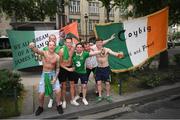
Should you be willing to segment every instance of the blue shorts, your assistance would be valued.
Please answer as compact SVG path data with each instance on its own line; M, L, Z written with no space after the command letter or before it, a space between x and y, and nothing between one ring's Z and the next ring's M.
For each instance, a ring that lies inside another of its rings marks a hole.
M75 73L77 72L74 73L75 79L75 84L79 84L78 83L79 78L81 80L81 84L87 84L88 82L88 78L86 73Z
M54 71L52 72L43 72L41 76L41 79L39 83L38 92L40 93L44 93L45 92L45 88L44 77L44 73L48 73L49 77L51 78L52 75L54 77L55 76L55 72ZM55 90L59 90L60 88L59 80L55 80L57 81L52 85L54 91Z
M107 67L97 67L96 72L96 77L95 75L96 81L101 81L110 82L110 77L109 76L111 71L109 66Z

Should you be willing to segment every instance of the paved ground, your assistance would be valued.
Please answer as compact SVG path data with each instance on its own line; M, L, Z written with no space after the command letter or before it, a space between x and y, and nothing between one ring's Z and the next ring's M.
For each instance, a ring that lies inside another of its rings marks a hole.
M36 109L38 105L38 100L37 87L40 79L41 71L42 68L40 67L34 67L36 68L25 69L18 71L14 71L17 72L20 74L21 74L22 81L21 81L25 88L25 94L23 104L22 111L21 115L26 115L33 114ZM0 69L7 69L12 70L12 58L0 58ZM88 94L91 91L93 91L95 86L94 85L95 83L91 73L89 84L88 82ZM45 98L45 109L48 109L47 106L49 98ZM67 94L67 98L68 100L69 93L68 91ZM95 99L96 98L92 99L95 100ZM71 106L70 104L69 106ZM82 105L82 102L81 103Z
M45 103L45 110L40 116L36 117L34 114L34 112L38 105L37 98L37 90L36 92L37 85L40 79L40 75L41 73L39 69L41 68L34 68L29 71L30 70L16 71L21 74L22 78L22 83L24 84L26 92L22 110L22 112L21 116L15 118L19 119L23 119L27 118L30 119L35 118L33 119L46 118L76 118L79 116L85 115L92 114L105 110L107 110L121 106L125 104L128 104L136 102L142 100L165 94L169 93L167 92L172 92L176 90L180 90L180 83L177 83L173 85L167 86L162 86L155 89L141 91L139 92L126 95L122 95L120 96L112 91L112 93L113 103L108 103L108 102L104 100L104 101L100 103L96 103L95 101L94 88L94 80L90 80L89 84L88 85L88 94L87 98L89 102L89 106L82 105L84 104L80 101L82 100L78 101L81 105L77 107L71 105L68 103L67 109L64 110L64 114L63 115L59 115L56 110L56 109L55 105L52 109L48 109L47 106L48 98L46 98ZM0 68L12 69L12 58L2 58L4 59L0 59ZM68 91L67 93L67 97L69 95Z

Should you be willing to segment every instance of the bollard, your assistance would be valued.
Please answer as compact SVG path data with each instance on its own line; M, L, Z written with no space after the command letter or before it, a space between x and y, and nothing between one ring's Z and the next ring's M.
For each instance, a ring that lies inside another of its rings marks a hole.
M15 86L14 88L14 97L15 103L14 101L15 107L15 113L19 113L18 109L18 105L17 94L17 90Z
M122 80L120 78L118 81L119 93L119 95L122 95Z

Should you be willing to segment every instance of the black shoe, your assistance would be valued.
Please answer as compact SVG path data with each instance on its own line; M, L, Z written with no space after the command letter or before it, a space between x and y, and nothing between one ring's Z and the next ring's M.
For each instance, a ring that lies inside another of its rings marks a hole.
M57 108L57 110L59 114L63 114L63 110L61 105L58 105Z
M36 116L40 115L43 111L43 107L41 107L39 106L35 113Z
M80 95L79 96L82 98L83 96L82 92L78 94Z
M95 93L97 98L98 96L99 98L99 93L98 92Z

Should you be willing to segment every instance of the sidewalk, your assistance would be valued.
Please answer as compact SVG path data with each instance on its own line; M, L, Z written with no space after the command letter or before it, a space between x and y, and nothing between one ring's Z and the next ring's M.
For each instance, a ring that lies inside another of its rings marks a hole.
M89 104L88 106L84 106L82 102L80 101L79 100L80 106L73 106L69 104L62 115L57 113L55 105L52 109L48 109L46 104L44 112L39 116L35 116L34 114L26 115L22 115L18 117L14 117L17 119L36 119L49 118L53 119L54 118L60 118L64 119L73 118L77 118L80 116L88 115L89 114L93 114L104 111L109 110L113 108L121 107L122 105L126 105L130 104L139 103L142 101L150 99L154 99L157 97L164 96L168 94L171 94L175 92L180 91L180 83L178 83L171 85L167 86L163 86L155 88L156 89L151 89L138 92L127 95L124 95L120 96L117 94L112 94L112 96L113 102L111 103L106 102L105 100L99 103L96 103L95 100L95 96L93 93L93 91L88 91L88 96L87 98L89 102Z
M67 107L62 115L57 113L56 106L54 105L52 109L47 108L47 106L49 98L45 98L44 111L40 116L35 116L34 113L38 106L38 100L37 102L38 97L36 88L40 79L41 71L37 72L39 70L32 70L35 72L29 71L24 72L20 71L17 71L21 74L22 78L22 83L24 84L26 92L24 99L21 116L15 117L13 118L16 119L31 119L52 118L77 118L80 116L91 114L94 114L98 112L109 110L113 108L119 107L125 104L125 105L134 103L138 103L144 100L152 99L158 97L173 93L176 91L180 91L180 83L178 83L166 86L162 86L152 89L150 89L134 93L128 94L126 96L123 92L121 96L116 93L115 94L112 90L112 97L113 101L112 103L108 103L108 102L104 100L100 103L96 103L96 97L94 93L94 80L90 80L88 84L88 92L87 99L89 103L88 107L84 105L83 104L81 100L79 100L80 106L75 106L71 105L68 101ZM11 69L12 63L12 58L2 58L4 59L0 59L0 63L1 69L5 68L7 69ZM67 96L69 96L69 92L67 92Z

